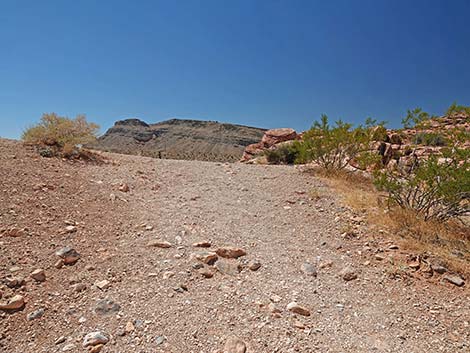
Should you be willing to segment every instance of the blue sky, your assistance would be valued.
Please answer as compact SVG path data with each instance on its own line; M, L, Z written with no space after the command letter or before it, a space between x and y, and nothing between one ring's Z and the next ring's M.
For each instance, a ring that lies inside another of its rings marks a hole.
M0 0L0 136L17 138L25 127L37 121L44 112L56 112L61 115L73 116L83 113L106 129L116 120L128 117L138 117L150 123L174 117L215 120L264 127L293 127L299 130L307 129L323 113L352 122L359 122L369 116L389 121L391 126L398 126L407 109L419 106L431 113L440 114L454 101L470 106L470 27L468 23L470 0L399 0L275 1L240 0L160 1L83 0L77 1L49 0Z

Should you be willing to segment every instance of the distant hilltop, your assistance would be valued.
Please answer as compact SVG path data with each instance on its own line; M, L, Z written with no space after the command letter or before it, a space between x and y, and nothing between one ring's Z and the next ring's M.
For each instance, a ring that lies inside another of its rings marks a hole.
M149 124L137 118L119 120L90 147L99 150L128 154L148 156L158 158L181 159L232 162L240 159L246 146L258 142L262 137L266 129L251 127L240 125L210 121L179 119L173 119L153 124Z

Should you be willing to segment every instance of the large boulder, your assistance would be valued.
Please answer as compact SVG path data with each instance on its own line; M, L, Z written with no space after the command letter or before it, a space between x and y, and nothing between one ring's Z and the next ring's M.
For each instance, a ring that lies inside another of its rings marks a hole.
M279 128L277 129L273 129L266 131L263 137L261 142L263 143L265 147L270 147L276 144L286 141L294 140L298 138L298 136L295 130L290 128Z

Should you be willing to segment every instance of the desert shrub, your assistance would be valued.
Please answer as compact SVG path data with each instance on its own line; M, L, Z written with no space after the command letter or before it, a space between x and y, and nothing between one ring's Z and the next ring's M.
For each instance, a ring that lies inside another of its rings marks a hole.
M360 126L352 130L352 125L345 123L341 120L337 121L333 127L329 125L327 116L322 114L321 122L315 122L311 129L304 133L302 141L297 143L296 147L298 152L296 162L300 163L304 163L312 161L316 163L321 167L328 170L340 170L345 168L351 160L357 158L362 154L368 153L369 149L369 144L373 134L370 126L364 127Z
M420 132L416 134L413 140L414 145L415 144L420 144L428 146L443 146L447 145L447 138L443 135L439 133Z
M468 106L458 105L457 102L455 102L451 104L446 113L446 115L450 115L462 113L467 115L470 116L470 106Z
M265 151L265 155L267 160L269 164L294 164L297 158L299 153L298 148L298 144L292 143L294 144L282 145L273 150L269 150Z
M85 116L80 115L73 119L65 117L61 117L54 113L44 114L39 123L25 130L22 136L22 140L29 145L35 146L42 155L46 156L61 155L65 157L72 157L80 153L80 145L92 142L96 139L96 135L99 127L96 124L87 122Z
M409 171L399 170L383 170L375 173L374 183L379 190L387 191L390 205L396 205L403 209L411 210L426 221L431 219L443 221L452 218L468 215L470 211L470 151L454 146L443 152L443 158L439 159L436 155L417 160Z
M402 119L402 124L405 129L409 129L423 124L430 119L430 118L429 114L425 112L420 108L416 108L412 110L407 110L407 115L406 117Z

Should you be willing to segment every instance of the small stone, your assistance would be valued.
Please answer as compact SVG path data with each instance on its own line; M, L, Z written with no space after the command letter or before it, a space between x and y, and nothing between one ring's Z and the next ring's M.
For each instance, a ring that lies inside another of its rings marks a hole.
M43 282L46 280L46 276L44 270L42 269L37 269L33 271L30 276L32 278L38 282Z
M287 305L287 310L294 313L304 316L310 316L310 311L304 307L301 306L295 302L292 302Z
M305 329L306 327L303 323L297 320L294 320L293 325L296 328L301 329Z
M328 261L321 263L319 266L320 269L331 268L333 266L333 262L331 261Z
M395 244L393 244L389 246L388 249L391 250L398 250L399 248L399 246Z
M106 344L109 340L107 336L101 332L99 331L95 331L97 332L92 332L88 334L84 337L82 345L85 347L95 346L101 344Z
M64 261L61 259L60 259L56 261L54 265L55 268L59 269L63 267L64 265Z
M97 302L94 312L100 315L106 315L116 313L120 311L120 305L114 302L113 300L109 299L102 299Z
M193 265L192 263L192 268L196 270L202 269L205 266L201 263L194 263Z
M439 274L445 274L443 273L447 272L447 268L443 266L439 265L432 265L431 267L433 271L434 271Z
M14 228L10 228L12 229L8 229L4 234L8 237L18 237L25 236L26 234L26 230L24 229Z
M25 304L25 302L23 296L19 295L15 295L6 303L0 303L0 310L9 311L20 310L24 308Z
M60 337L56 339L54 343L57 345L62 343L66 341L66 337L64 336L60 336Z
M101 280L103 281L99 281L95 283L95 286L101 290L104 290L110 287L110 282L107 280Z
M350 281L358 278L357 274L354 269L348 266L348 267L343 268L343 269L339 274L342 279L346 281Z
M202 262L209 265L213 265L218 259L218 257L216 253L215 252L203 251L201 252L192 254L192 258L193 257Z
M465 282L459 275L446 275L443 277L443 281L444 280L455 285L459 287L464 286Z
M157 336L155 339L155 343L158 345L160 345L164 343L165 339L165 337L163 336Z
M134 324L130 321L129 320L126 324L125 328L125 332L128 333L130 333L134 331L135 329Z
M27 315L27 320L30 321L37 319L43 316L45 312L46 311L42 308L41 308L37 310L32 312Z
M75 344L71 343L66 345L62 348L63 353L64 352L75 350L76 347Z
M376 254L375 257L376 260L378 261L382 261L386 258L385 257L379 254Z
M149 248L150 247L167 248L171 248L172 246L172 244L166 241L152 240L148 243Z
M204 267L198 270L200 271L198 271L201 275L202 277L207 278L212 278L214 275L214 270L212 268Z
M261 262L257 260L251 260L248 264L248 268L252 271L257 271L261 266Z
M129 186L127 185L129 184L123 183L119 186L118 190L122 192L129 192L130 190Z
M276 295L272 295L270 298L270 300L274 303L278 303L283 299L280 296Z
M175 274L174 272L170 271L165 271L163 274L163 279L165 279L165 280L170 278L174 276Z
M65 228L65 232L68 233L73 233L77 231L77 227L72 225L67 226Z
M226 342L224 346L223 352L226 353L246 353L247 348L245 343L241 340L236 337L230 337Z
M269 311L270 312L274 314L275 313L280 313L283 311L277 307L274 303L269 303L267 307Z
M420 262L418 261L413 261L415 262L408 263L408 267L412 268L410 269L418 270L420 267Z
M102 349L104 346L104 344L99 344L95 346L88 350L90 351L87 352L92 353L99 353Z
M223 274L229 275L233 276L238 274L241 270L240 264L238 262L231 260L218 260L215 264L216 269Z
M193 247L207 248L211 247L211 243L208 241L200 241L202 242L197 242L192 244Z
M307 262L306 262L301 265L301 269L304 274L308 276L317 277L317 270L315 266Z
M71 287L73 291L78 293L84 291L86 289L86 285L83 283L75 283L77 284L73 284Z
M60 257L66 265L71 265L77 262L80 257L80 255L75 249L68 247L64 247L56 252L56 255Z
M223 247L216 250L216 254L219 256L226 258L237 258L246 255L246 251L244 249L233 247Z
M5 284L10 288L14 288L21 287L25 282L24 278L20 277L8 277L4 279Z

